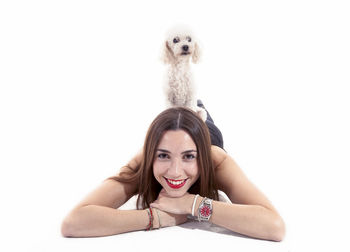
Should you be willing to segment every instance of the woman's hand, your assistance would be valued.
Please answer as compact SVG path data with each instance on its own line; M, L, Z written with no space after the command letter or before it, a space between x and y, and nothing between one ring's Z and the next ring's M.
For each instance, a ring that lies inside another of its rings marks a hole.
M153 207L152 211L154 215L155 221L154 227L156 228L160 228L174 226L182 224L186 222L187 220L187 215L176 214L168 213L164 211L154 208Z
M162 189L156 201L150 204L151 207L156 208L153 212L158 211L160 222L161 227L164 227L178 225L187 222L187 215L191 213L191 209L193 200L195 196L187 193L181 197L175 198L169 196L164 189ZM158 227L159 225L159 219L158 221ZM158 219L158 216L155 217ZM157 215L157 213L154 214Z
M168 227L172 226L179 225L187 221L187 215L191 213L191 209L194 195L187 193L181 197L175 198L170 197L164 189L162 189L159 194L158 199L152 203L151 202L151 207L156 208L153 211L156 219L158 220L156 225L159 227ZM160 218L160 223L158 222Z
M191 210L193 201L195 196L191 194L187 193L185 194L181 197L176 198L172 197L169 196L164 189L162 189L158 196L157 200L150 204L150 206L169 213L186 215L191 214Z

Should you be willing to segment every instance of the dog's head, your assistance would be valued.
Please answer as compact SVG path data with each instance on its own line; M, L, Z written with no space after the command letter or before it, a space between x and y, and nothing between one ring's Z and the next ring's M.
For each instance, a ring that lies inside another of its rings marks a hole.
M187 29L181 28L172 28L168 33L167 38L164 44L164 48L163 59L164 63L169 64L173 64L177 62L189 61L191 57L193 63L197 63L200 57L200 53L198 44L192 32Z

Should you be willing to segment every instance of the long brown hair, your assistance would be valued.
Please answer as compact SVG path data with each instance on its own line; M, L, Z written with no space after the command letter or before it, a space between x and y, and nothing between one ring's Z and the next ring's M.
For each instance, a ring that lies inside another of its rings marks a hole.
M197 114L186 108L182 107L176 107L165 110L157 116L151 124L147 132L143 148L141 163L136 167L126 166L127 170L123 170L119 175L111 178L119 182L128 183L138 183L138 188L137 209L141 205L143 209L148 208L152 202L156 200L162 188L153 175L153 164L157 148L164 133L169 130L183 130L189 134L197 147L197 162L200 175L197 181L191 187L188 192L194 194L199 194L204 197L208 197L215 200L218 200L218 192L215 177L214 168L211 156L211 144L209 131L206 125L203 121Z

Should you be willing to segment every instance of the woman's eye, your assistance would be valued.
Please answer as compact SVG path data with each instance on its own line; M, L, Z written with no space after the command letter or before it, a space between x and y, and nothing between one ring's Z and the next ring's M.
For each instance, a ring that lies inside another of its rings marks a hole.
M169 158L168 154L164 153L160 153L159 155L158 153L158 158L161 159L165 159Z
M173 39L173 43L177 43L181 40L177 37L176 37Z
M186 154L185 156L184 154L184 159L187 160L191 160L196 158L195 155L191 154Z

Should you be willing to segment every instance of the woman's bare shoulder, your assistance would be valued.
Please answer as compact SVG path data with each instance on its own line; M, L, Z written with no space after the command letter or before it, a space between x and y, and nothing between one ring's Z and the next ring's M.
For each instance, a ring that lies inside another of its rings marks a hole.
M141 164L142 158L143 155L142 150L140 151L134 156L133 157L128 163L127 166L128 166L133 169L137 169L135 168L137 167Z
M217 168L223 163L228 156L228 154L221 148L217 146L213 145L212 145L211 149L213 164L214 162L214 167Z
M77 208L84 206L91 205L97 205L115 208L118 208L133 196L134 196L137 191L138 186L136 182L124 183L113 178L118 177L120 173L124 172L129 171L129 169L135 170L141 162L142 154L138 153L128 162L126 166L122 167L116 175L106 179L98 186L85 197L76 207Z
M239 204L260 205L275 211L274 207L272 205L265 195L249 180L243 171L235 161L232 157L223 150L218 147L213 147L212 149L213 157L218 163L216 167L216 177L219 190L223 191L230 198L231 202Z

